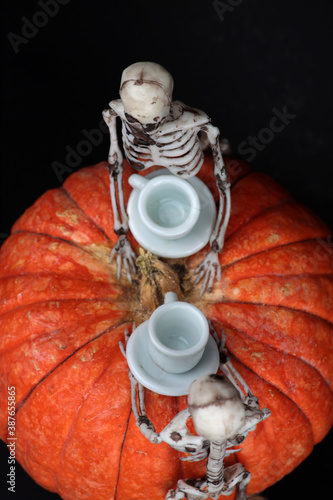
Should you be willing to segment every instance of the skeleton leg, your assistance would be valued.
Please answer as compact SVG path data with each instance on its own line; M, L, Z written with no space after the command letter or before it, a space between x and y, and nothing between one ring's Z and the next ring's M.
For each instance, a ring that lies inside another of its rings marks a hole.
M136 379L129 369L129 375L131 391L131 405L132 411L136 421L136 425L138 426L140 431L148 440L154 444L158 444L162 442L162 440L156 432L154 427L152 423L147 416L145 408L144 395L144 388ZM121 341L119 344L121 351L126 359L126 349L123 343ZM129 337L129 332L126 328L125 333L125 343L126 345ZM135 324L133 324L133 332L135 329ZM139 404L139 408L138 410L137 399Z
M132 279L131 273L135 274L136 270L135 266L136 256L131 247L127 239L127 234L129 230L128 223L128 219L125 207L123 188L123 157L118 145L116 126L116 119L117 115L109 109L103 112L103 117L109 128L110 134L110 148L108 162L111 201L114 218L114 233L118 236L118 240L110 255L110 263L117 253L117 279L120 278L121 269L123 263L126 271L127 278L131 283ZM118 190L119 210L117 200L117 192Z
M187 481L181 480L177 482L177 490L170 490L166 498L169 499L174 498L179 499L184 498L180 495L185 494L187 499L205 499L210 498L215 499L219 498L224 487L224 466L223 462L226 450L226 441L222 442L210 442L210 451L207 466L207 475L205 479L196 481L186 480Z

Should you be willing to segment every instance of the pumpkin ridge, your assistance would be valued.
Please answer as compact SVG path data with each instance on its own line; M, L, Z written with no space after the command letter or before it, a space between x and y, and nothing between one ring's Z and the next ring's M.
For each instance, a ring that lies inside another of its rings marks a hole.
M231 190L240 182L244 179L251 175L252 174L256 172L252 171L248 171L243 174L243 175L232 181L231 182L230 190ZM229 177L230 176L230 172L227 173L229 173ZM228 170L228 168L227 168L227 172ZM226 166L227 167L227 164Z
M265 208L259 212L252 216L234 229L234 230L226 235L225 240L226 241L233 235L239 231L242 228L246 227L246 225L252 222L252 221L270 211L274 210L278 207L283 205L284 204L292 202L297 205L299 205L292 197L288 197L283 200L280 201L274 205Z
M52 374L60 367L71 358L79 351L94 341L109 333L113 330L119 327L124 323L123 318L120 322L115 324L111 327L102 332L98 335L92 339L83 344L76 349L69 355L46 374L42 377L40 381L33 386L27 395L20 403L16 409L15 416L24 405L37 388Z
M110 238L108 236L104 230L92 219L74 199L62 184L59 189L63 191L70 200L72 201L74 205L78 207L79 210L83 213L85 217L93 223L95 227L101 231L106 238L107 240L111 242ZM111 199L110 202L111 204Z
M309 320L308 316L306 312L301 312L286 318L285 325L269 321L269 327L265 323L264 328L258 328L263 333L257 334L258 330L257 325L253 326L254 321L248 321L248 317L253 314L253 319L257 319L265 308L265 317L269 318L269 311L275 314L276 306L256 306L251 304L246 313L246 308L244 315L236 327L235 322L235 315L239 315L239 308L233 304L231 308L227 306L223 308L223 304L215 305L209 309L208 314L213 321L217 321L222 309L225 311L224 316L219 318L219 323L223 322L223 328L230 328L247 336L247 337L285 354L289 354L307 363L319 373L329 387L331 379L332 363L328 363L326 358L329 358L329 351L333 352L326 344L327 338L332 335L332 329L330 323L324 319L316 318L313 324L313 328L305 332L305 343L303 333L301 337L299 332L304 332L303 327ZM295 334L285 335L285 331L290 332L292 321L296 321L298 325L301 325ZM316 336L316 331L321 330L328 328L324 337ZM318 352L318 357L312 358L314 342ZM283 344L285 349L278 347ZM275 332L269 335L269 330ZM305 346L304 351L302 346Z
M88 245L82 245L82 246L72 240L71 240L57 236L47 233L40 232L27 230L17 230L12 233L12 235L21 234L28 234L47 237L51 239L57 240L70 245L82 251L87 253L93 258L103 263L103 262L97 255L87 249Z
M332 391L328 382L323 375L316 366L312 365L311 362L300 356L279 348L275 346L268 343L261 339L259 340L248 333L244 330L237 328L233 325L232 329L237 332L247 337L255 342L259 342L263 345L275 351L299 360L300 361L306 364L318 374L329 388L333 396L333 391ZM222 327L230 328L230 326L228 325L221 324ZM249 367L242 362L243 366ZM237 361L241 362L240 361L237 357ZM281 390L282 394L285 394L282 392Z
M91 243L81 246L67 240L56 238L47 234L27 232L28 233L20 232L11 235L0 258L0 265L2 268L1 278L13 278L30 274L35 274L37 277L42 274L58 274L58 276L87 279L93 282L108 283L112 282L115 272L114 267L108 263L109 250L108 246Z
M95 386L104 375L105 373L108 369L108 367L105 367L103 371L101 372L83 397L81 402L77 409L77 411L70 430L62 449L60 458L59 462L59 466L63 459L64 459L64 455L67 447L69 443L75 429L75 426L77 422L80 411L85 401L89 394L93 391Z
M257 278L266 277L273 277L271 278L277 277L290 278L311 276L312 277L316 277L329 278L333 277L333 273L312 273L286 274L274 273L270 274L266 273L261 273L263 274L257 274L253 276L247 276L240 278L243 279ZM238 279L236 280L231 280L231 282L236 281L241 281ZM265 252L261 252L259 253L263 253Z
M230 233L226 234L225 241L226 241L234 234L243 229L250 223L261 217L266 214L273 213L278 208L288 204L293 206L297 208L304 213L310 218L318 220L315 221L327 230L327 236L330 232L326 224L307 207L303 205L293 198L292 197L288 197L271 206L265 208L251 217L239 226L238 226ZM299 241L294 241L291 243L296 243Z
M272 304L256 302L242 301L231 300L227 300L222 302L225 304L242 304L251 305L272 307L276 307L283 308L289 310L311 315L312 316L328 323L328 324L333 326L333 322L329 321L329 320L311 312L301 309L294 308L287 305Z
M333 405L332 392L329 386L320 374L308 363L288 353L276 358L276 349L267 346L263 343L256 340L252 341L250 337L232 328L232 332L227 338L227 349L232 353L236 352L236 358L239 362L239 356L243 360L243 365L249 368L253 367L253 371L261 378L271 384L278 389L280 386L280 392L291 399L302 411L308 418L311 424L313 432L314 443L319 442L328 432L332 424L332 415ZM318 425L318 413L320 404L323 398L325 402L320 409L321 412L322 422ZM299 386L298 382L301 374L303 383ZM238 351L239 343L242 347ZM292 358L293 363L289 362Z
M95 301L102 301L109 302L113 303L115 301L113 299L105 297L100 298L96 297L92 298L77 298L79 299L72 298L54 299L38 301L29 303L30 304L25 304L6 311L2 313L0 313L0 317L2 317L15 311L23 309L32 305L41 304L52 302L56 302L77 301L86 301L90 302ZM1 280L2 279L6 279L0 277L0 282Z
M332 300L333 280L331 276L315 276L307 274L305 280L298 276L292 276L288 282L288 278L284 276L258 276L229 280L225 280L224 284L222 283L221 290L227 300L232 300L236 299L236 302L240 302L256 304L260 303L285 307L291 310L308 312L313 315L326 320L332 323ZM320 303L316 302L316 297L324 289L326 294L321 294L322 300Z
M234 261L224 265L223 264L221 269L226 270L235 265L239 263L250 259L254 257L269 253L269 252L274 251L278 249L287 247L292 245L299 244L314 242L318 241L318 237L314 237L296 241L284 243L279 245L273 246L267 249L262 250L240 258ZM305 274L293 275L296 276L301 276L307 274L316 275L311 273L303 273ZM329 276L332 274L322 274L321 275L325 276ZM288 276L286 275L281 275L282 276ZM238 230L238 229L234 231L236 232ZM230 236L233 234L232 232Z
M63 327L48 332L42 331L38 334L34 336L26 337L21 338L20 342L12 346L6 347L2 350L0 348L0 357L13 351L21 347L25 343L29 341L33 342L39 339L43 339L44 336L51 338L58 333L67 330ZM95 301L99 303L102 302L111 302L111 305L115 303L110 299L104 298L106 299L84 299L80 300L80 303L87 302ZM13 312L17 311L19 309L26 309L29 311L31 304L29 304L16 309L12 311L8 311L1 316L2 318L8 314L9 316ZM47 301L36 303L34 305L50 303L56 302L58 301L49 300L51 301ZM69 301L67 302L77 302L77 299L65 299L61 302ZM78 320L71 322L71 326L78 325Z
M65 277L70 277L71 280L76 281L95 283L100 283L109 284L110 282L106 280L107 281L95 281L91 279L75 278L71 276L65 276L61 273L57 272L51 273L53 272L43 272L45 273L37 272L25 272L27 273L22 273L13 275L0 277L0 280L13 279L23 277L35 276L46 277L48 276L53 277L57 277L61 278L62 277L67 278ZM66 300L77 300L75 299L61 299L60 297L59 301ZM41 303L46 302L48 301L41 301ZM90 300L96 300L96 298L94 298ZM35 302L30 303L33 304L37 302ZM1 315L3 313L0 313L0 317ZM53 300L55 299L50 299ZM79 300L81 299L76 299ZM5 311L8 312L10 311Z
M131 406L130 408L125 429L124 432L123 439L120 451L118 462L118 471L116 483L114 493L114 500L117 500L118 489L120 474L122 462L122 456L126 439L129 426L130 419L132 412Z
M314 446L315 443L315 437L310 418L306 414L302 408L289 396L285 393L276 385L272 381L268 381L257 373L250 367L238 358L234 352L230 353L228 349L229 354L231 354L231 358L236 360L240 365L248 370L253 374L260 378L264 383L273 388L283 397L287 399L294 406L298 412L300 412L307 421L311 430L311 437Z
M32 300L29 287L36 275L31 273L24 275L20 275L14 278L10 277L0 278L0 288L6 292L7 288L13 293L11 302L5 300L0 302L0 315L6 312L12 311L24 305L53 300L60 301L64 299L82 300L88 298L100 298L100 296L114 300L121 300L122 295L117 286L110 281L109 283L105 282L92 281L81 279L75 279L71 277L64 277L60 275L38 274L43 287L36 291L36 296ZM48 296L46 299L46 286L48 290ZM56 292L62 296L55 297ZM14 294L11 290L15 287ZM75 283L75 290L72 288Z

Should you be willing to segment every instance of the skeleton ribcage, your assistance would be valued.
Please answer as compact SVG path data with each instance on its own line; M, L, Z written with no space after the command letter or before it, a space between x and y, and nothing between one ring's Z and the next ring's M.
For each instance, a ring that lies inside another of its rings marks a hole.
M150 136L152 144L148 144L146 140L136 138L123 120L122 134L123 138L123 145L126 157L133 167L139 170L146 169L154 165L165 167L175 175L187 178L194 176L201 168L203 161L203 154L201 145L198 136L199 129L194 129L180 130L162 135L155 134Z

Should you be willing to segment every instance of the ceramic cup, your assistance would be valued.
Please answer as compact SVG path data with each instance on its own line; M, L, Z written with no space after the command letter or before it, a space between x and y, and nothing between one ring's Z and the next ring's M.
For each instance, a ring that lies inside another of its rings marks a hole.
M209 325L203 313L196 307L188 303L178 301L177 295L171 291L165 294L165 302L153 312L148 322L149 346L149 354L154 363L160 368L169 373L183 373L189 371L197 365L201 358L209 338Z
M185 180L169 175L162 175L149 180L142 176L134 174L129 177L129 182L132 187L140 191L138 202L138 209L139 215L143 223L151 232L164 239L177 239L182 237L190 232L198 220L200 213L200 202L198 194L191 184Z

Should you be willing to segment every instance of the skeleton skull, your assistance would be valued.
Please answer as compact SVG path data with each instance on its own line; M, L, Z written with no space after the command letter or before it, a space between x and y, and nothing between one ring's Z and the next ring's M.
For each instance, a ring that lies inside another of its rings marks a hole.
M232 384L223 376L215 374L202 376L191 384L188 398L190 411L194 425L198 434L211 441L216 441L220 442L234 437L245 422L245 408L238 392Z
M169 113L172 99L173 79L169 72L158 64L151 62L139 62L133 64L125 69L122 74L120 90L120 94L124 107L125 112L129 118L133 118L144 125L151 124L159 124Z

